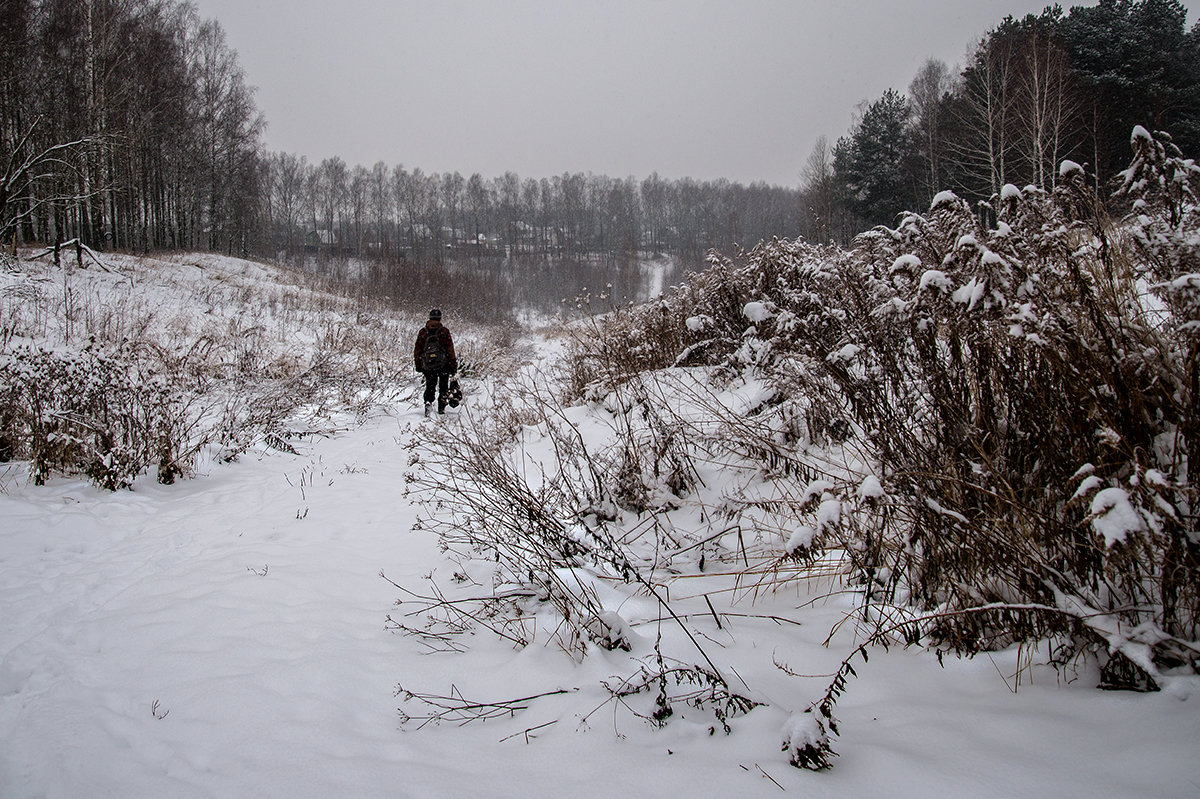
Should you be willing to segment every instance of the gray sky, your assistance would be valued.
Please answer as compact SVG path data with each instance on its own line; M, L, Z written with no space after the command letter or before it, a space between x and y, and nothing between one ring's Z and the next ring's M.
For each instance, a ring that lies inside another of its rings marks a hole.
M487 179L512 169L522 177L543 178L569 171L642 178L654 171L667 178L727 179L793 186L818 136L834 141L848 130L855 106L893 87L903 91L926 57L960 64L969 45L1008 14L1040 12L1047 0L584 0L195 0L202 17L219 19L270 124L264 139L270 149L299 153L316 162L333 155L369 167L378 160L433 172L481 173ZM1195 21L1197 1L1189 4L1189 24Z

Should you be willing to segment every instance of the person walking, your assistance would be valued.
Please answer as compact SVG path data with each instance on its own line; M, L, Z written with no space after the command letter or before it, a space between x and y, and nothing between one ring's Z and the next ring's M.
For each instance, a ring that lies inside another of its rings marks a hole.
M424 409L426 417L431 415L436 391L437 405L437 412L444 415L449 399L449 377L457 372L457 362L451 333L442 323L442 311L435 308L430 311L428 320L417 335L414 351L415 368L425 376Z

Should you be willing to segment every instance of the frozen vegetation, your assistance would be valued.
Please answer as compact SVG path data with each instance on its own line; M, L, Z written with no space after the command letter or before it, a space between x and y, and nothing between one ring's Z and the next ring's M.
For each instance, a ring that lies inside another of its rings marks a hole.
M1199 790L1200 538L1195 527L1200 309L1199 171L1166 141L1140 129L1114 210L1103 208L1071 167L1056 190L1004 187L987 215L944 192L927 212L863 235L847 250L779 240L710 267L646 305L597 308L577 321L522 332L454 325L467 401L441 421L421 418L409 348L421 320L325 289L288 270L218 256L39 258L30 250L0 273L0 519L0 796L15 796L758 796L792 792L813 796L1189 796Z

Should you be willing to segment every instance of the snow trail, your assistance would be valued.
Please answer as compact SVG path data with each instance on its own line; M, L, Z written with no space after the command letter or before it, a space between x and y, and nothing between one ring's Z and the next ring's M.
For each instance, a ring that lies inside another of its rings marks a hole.
M383 628L396 591L377 575L385 567L395 579L415 579L437 556L431 541L409 533L414 514L402 496L404 463L396 422L381 419L364 430L318 442L301 455L270 454L230 466L214 466L208 476L166 487L140 480L135 491L108 495L77 481L62 480L37 491L21 488L0 499L6 528L0 575L7 603L0 627L3 657L1 723L7 732L2 783L40 785L62 795L84 795L95 789L101 763L116 789L137 787L136 793L184 796L188 786L207 786L194 795L237 795L255 773L278 795L294 780L292 795L321 795L319 768L332 795L348 785L366 743L372 760L402 766L391 699L397 638ZM318 741L328 757L310 758Z

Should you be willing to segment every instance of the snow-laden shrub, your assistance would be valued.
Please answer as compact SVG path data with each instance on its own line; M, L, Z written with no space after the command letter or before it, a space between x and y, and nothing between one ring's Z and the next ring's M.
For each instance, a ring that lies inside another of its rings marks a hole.
M554 637L564 650L581 657L587 645L628 646L581 571L595 567L623 581L635 580L646 553L635 554L616 540L608 523L625 514L675 506L690 486L695 471L685 442L668 427L643 388L625 385L610 397L616 445L593 451L545 385L512 381L505 385L500 402L483 413L470 412L470 424L437 426L414 443L409 493L426 510L422 525L436 530L444 547L460 556L493 562L497 583L506 586L501 605L518 595L555 606L563 621ZM555 458L552 464L526 462L518 442L525 436L552 441ZM646 545L652 553L666 544L649 535Z
M780 278L790 275L782 263L817 263L833 249L813 247L805 243L775 240L758 246L754 252L788 253L778 265L774 260L753 258L755 268L739 266L713 252L706 271L690 274L685 282L669 290L659 299L640 306L622 306L586 318L567 327L570 344L566 362L570 377L566 391L568 399L601 395L640 372L668 367L720 363L758 334L759 327L800 323L790 315L779 320L769 306L755 302Z
M765 463L787 500L777 503L782 558L828 564L827 553L839 553L862 592L862 612L877 642L923 643L965 656L1018 643L1050 640L1054 665L1095 659L1105 687L1168 688L1177 670L1194 673L1200 663L1200 532L1196 528L1197 483L1193 465L1200 459L1200 169L1163 137L1138 129L1132 139L1136 157L1115 199L1129 210L1115 222L1076 167L1065 168L1055 191L1007 186L981 212L945 191L926 214L907 214L895 229L878 228L861 236L844 252L820 251L799 242L770 242L733 261L719 261L652 307L627 312L621 330L647 327L666 307L681 324L676 338L663 337L657 363L711 363L725 379L761 382L763 400L726 425L708 425L728 448ZM796 749L819 766L821 747ZM600 339L589 344L592 353L617 345Z
M784 725L781 750L787 753L789 761L793 766L817 771L826 769L831 766L829 758L836 755L832 750L826 726L830 721L809 709L792 714Z
M190 426L187 398L130 345L102 346L92 339L80 346L50 346L42 342L14 337L7 338L0 353L0 427L5 459L21 458L30 460L33 479L40 486L52 472L83 473L101 487L112 490L129 486L142 470L156 465L160 482L170 482L183 471L186 442L179 434Z
M739 692L712 661L682 615L674 611L662 577L673 561L704 560L704 540L686 541L680 531L655 523L656 514L677 506L696 474L685 439L654 407L650 388L632 380L613 389L596 413L612 422L613 446L583 434L574 415L554 398L554 389L525 376L512 379L495 392L496 404L482 411L471 405L455 421L423 428L413 442L406 494L423 508L418 527L435 531L443 548L456 563L455 581L475 587L466 598L434 580L425 592L402 587L405 618L389 620L393 627L437 650L461 651L467 632L485 628L517 647L551 643L579 661L598 649L627 651L639 663L632 673L603 683L610 700L656 726L663 726L679 706L688 705L712 715L712 730L732 731L729 721L762 703ZM406 700L423 702L435 710L403 711L406 720L478 720L461 697L438 697L405 691ZM659 625L676 625L688 643L685 653L673 652L660 633L652 642L628 618L644 605L639 596L658 608ZM553 451L549 459L526 451L527 444Z
M1017 641L1057 636L1067 644L1062 653L1092 652L1101 660L1106 684L1162 687L1165 670L1196 660L1188 642L1200 637L1200 545L1194 523L1195 479L1187 468L1197 422L1196 360L1186 318L1147 291L1146 262L1119 227L1113 227L1080 176L1072 171L1053 194L1030 188L995 202L997 227L986 229L964 204L940 206L926 218L910 214L896 230L873 230L851 255L850 266L874 297L852 335L860 376L830 370L837 391L849 401L885 479L887 500L901 521L872 539L876 567L889 570L888 596L939 614L925 632L939 646L967 654ZM1124 630L1153 628L1150 657L1132 656ZM1149 220L1170 218L1171 208L1148 197L1139 210ZM1006 603L1038 606L1025 615L999 609ZM928 267L895 268L909 255ZM934 266L946 282L925 280ZM996 604L996 613L973 611ZM1185 239L1197 234L1174 228Z
M603 394L641 372L670 366L668 359L679 348L685 328L666 301L639 307L630 305L613 308L609 312L587 317L567 327L568 346L566 395L571 399Z
M739 345L707 355L734 374L755 374L774 388L757 424L730 425L724 434L738 451L757 455L781 476L798 478L796 528L812 532L783 555L816 557L825 548L843 550L864 585L866 602L909 606L930 614L921 635L940 648L965 654L1053 636L1063 644L1059 655L1093 654L1100 660L1105 684L1162 687L1171 668L1195 662L1200 628L1200 539L1195 526L1196 481L1188 466L1200 459L1196 294L1197 266L1196 168L1149 135L1134 135L1139 157L1124 179L1132 217L1115 227L1075 169L1054 192L1008 187L993 202L994 226L949 192L926 215L908 214L897 227L864 233L845 254L820 253L800 243L765 243L736 263L724 262L664 300L684 320L704 315L720 322L682 326L690 334L744 324ZM806 488L818 475L802 452L814 442L852 447L858 463L881 487L866 503L855 480L846 479L824 492L850 509L839 524L823 524ZM740 286L739 313L715 313L706 286ZM1123 630L1137 630L1150 655L1143 656ZM665 362L686 351L681 347L660 357Z

